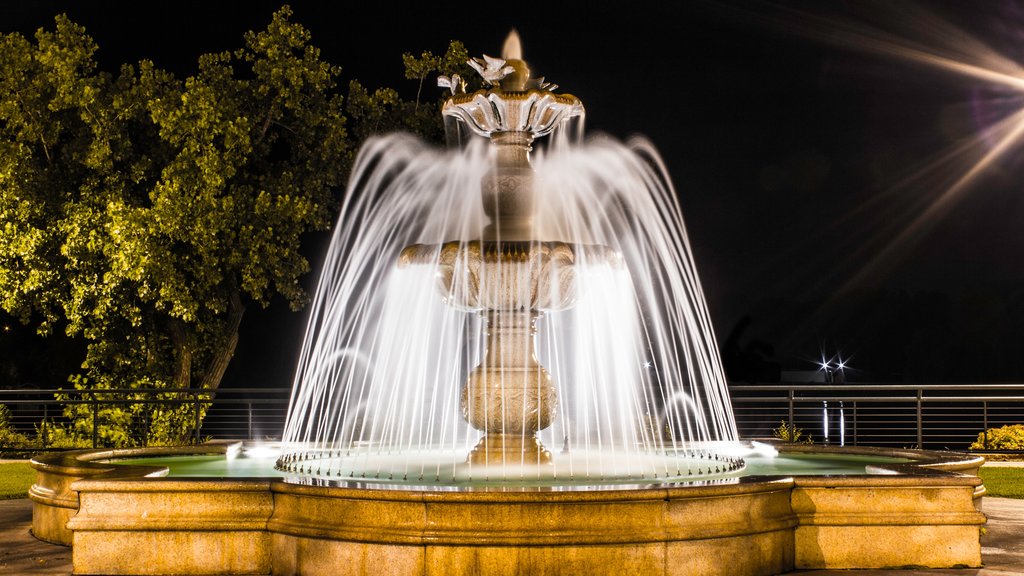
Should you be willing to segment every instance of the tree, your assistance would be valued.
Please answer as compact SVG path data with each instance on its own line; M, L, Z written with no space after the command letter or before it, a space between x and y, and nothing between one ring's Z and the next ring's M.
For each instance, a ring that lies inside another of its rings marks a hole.
M184 441L193 429L192 408L132 403L140 399L168 398L161 390L212 390L218 387L237 344L240 325L248 305L266 306L278 296L298 310L307 299L298 279L311 268L299 249L303 235L329 225L333 193L344 183L356 143L371 134L403 128L438 140L442 129L437 107L406 101L389 87L370 93L353 80L348 105L353 134L346 130L345 106L335 87L341 69L322 60L306 29L291 20L291 9L282 7L264 31L246 33L240 50L200 56L196 74L182 81L148 61L123 66L117 77L96 70L96 45L82 27L58 15L54 31L38 30L33 42L18 34L0 36L0 309L46 335L58 328L88 343L81 373L70 378L77 389L121 405L107 404L96 414L87 406L69 403L65 412L76 428L59 432L59 443L91 435L95 417L103 443L116 446ZM444 57L407 58L407 76L423 82L436 69L451 73L465 66L465 48L454 41ZM140 391L117 399L101 391L116 388Z
M406 52L402 56L406 79L417 81L416 100L403 100L397 91L391 88L379 88L371 92L357 80L350 81L346 110L352 123L352 132L357 142L373 135L396 131L412 132L430 141L441 142L445 136L438 107L451 93L437 89L431 103L423 102L424 84L438 75L452 76L457 74L469 84L467 91L482 87L477 75L467 63L469 59L468 51L461 41L452 40L443 56L436 55L429 51L423 51L419 57Z
M146 61L123 67L118 78L95 71L95 44L82 27L59 15L55 31L38 31L35 44L15 33L2 37L3 71L0 75L0 180L0 306L24 322L36 319L43 335L59 326L89 342L82 374L76 378L77 386L101 389L117 387L216 389L237 344L239 325L249 302L264 306L279 295L297 310L306 299L298 279L310 266L299 250L302 234L327 227L332 189L344 183L352 145L345 131L342 98L333 91L340 69L322 61L305 28L290 21L291 11L283 7L263 32L247 33L241 50L201 56L197 73L182 82ZM144 426L161 428L170 439L188 429L181 414L157 410ZM107 439L116 444L130 443L128 437Z

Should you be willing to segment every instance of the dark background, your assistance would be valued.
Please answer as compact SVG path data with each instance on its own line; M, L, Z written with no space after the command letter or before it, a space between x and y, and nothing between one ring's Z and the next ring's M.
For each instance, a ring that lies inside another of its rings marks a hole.
M605 132L621 138L643 133L660 148L679 194L702 280L730 375L736 380L771 379L772 369L814 370L819 357L841 355L851 367L846 380L937 382L1024 382L1024 203L1020 146L1012 147L968 184L937 202L997 141L985 128L1024 106L1017 90L898 56L907 47L984 67L994 64L981 45L1019 62L1024 42L1024 8L1015 2L686 2L673 8L629 2L602 9L579 3L525 3L504 14L484 3L422 3L412 8L386 2L361 4L295 1L295 20L309 28L325 59L343 67L342 86L355 77L369 87L392 86L414 97L417 83L403 78L402 52L444 51L450 39L462 40L472 54L498 54L506 32L516 26L533 70L581 98L587 109L587 132ZM0 31L30 34L62 11L87 28L100 46L100 66L109 69L146 57L184 77L193 71L198 54L239 47L244 30L263 29L279 2L126 3L90 1L1 3ZM223 386L289 386L306 317L277 302L268 311L250 307L242 327L242 339ZM56 340L40 345L29 329L13 325L0 336L6 354L46 361L32 378L60 385L67 370L55 358L68 355ZM310 237L308 255L315 264L323 257L325 235ZM963 154L943 154L958 145L969 145Z

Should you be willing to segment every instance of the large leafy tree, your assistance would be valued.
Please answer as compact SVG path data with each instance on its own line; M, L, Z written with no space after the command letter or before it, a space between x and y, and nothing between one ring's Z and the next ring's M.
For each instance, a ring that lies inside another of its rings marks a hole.
M278 296L298 310L306 300L298 279L310 268L299 247L304 234L328 226L333 194L344 182L356 142L372 134L401 128L437 139L441 131L437 106L404 100L390 87L370 91L353 81L346 110L336 85L340 69L322 60L306 29L291 20L292 12L284 6L263 31L246 33L240 50L200 56L197 72L182 81L148 61L123 66L117 76L98 71L94 57L98 47L82 27L59 15L54 30L38 30L34 42L18 34L0 35L0 309L47 334L57 328L88 343L82 372L72 378L78 388L96 392L115 388L208 390L217 388L235 349L246 306L265 306ZM108 405L98 414L73 403L66 411L85 436L98 416L103 442L114 445L181 441L188 436L195 418L191 410L130 402L153 394L125 396L122 407ZM424 83L432 73L462 71L466 57L461 43L453 42L445 56L406 57L407 76Z
M344 179L352 145L345 132L342 98L333 91L339 70L323 61L304 28L290 21L290 10L283 8L264 31L246 34L241 50L201 56L197 73L183 81L145 61L123 68L117 77L96 71L96 45L83 28L60 16L53 31L39 30L34 43L15 33L0 37L0 307L25 322L36 321L43 335L58 326L89 343L78 385L94 388L216 388L238 341L239 326L248 303L263 305L279 295L297 309L305 299L298 279L310 266L299 250L302 234L327 226L331 193ZM172 438L187 428L183 416L157 410L146 423ZM123 430L108 440L126 444L131 431Z

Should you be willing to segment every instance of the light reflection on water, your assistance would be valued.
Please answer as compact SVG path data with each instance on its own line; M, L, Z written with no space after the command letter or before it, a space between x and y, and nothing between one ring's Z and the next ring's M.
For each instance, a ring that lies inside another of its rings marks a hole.
M275 457L242 454L233 458L215 455L174 456L119 460L115 463L125 464L166 466L169 470L168 477L191 478L282 478L294 475L274 469ZM868 466L907 463L910 459L872 456L825 454L794 454L774 456L751 454L745 457L746 467L740 476L765 475L839 475L866 474Z

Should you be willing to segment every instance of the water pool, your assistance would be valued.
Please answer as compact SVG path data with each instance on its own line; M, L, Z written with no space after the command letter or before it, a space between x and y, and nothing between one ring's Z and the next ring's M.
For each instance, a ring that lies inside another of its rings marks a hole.
M870 455L823 453L790 453L773 456L761 454L752 454L744 457L747 467L740 473L725 477L761 475L847 475L876 473L872 467L906 463L912 461L907 458ZM163 466L168 468L168 477L245 478L283 478L295 475L274 469L276 454L253 454L244 451L234 456L212 455L169 456L115 460L116 464Z

